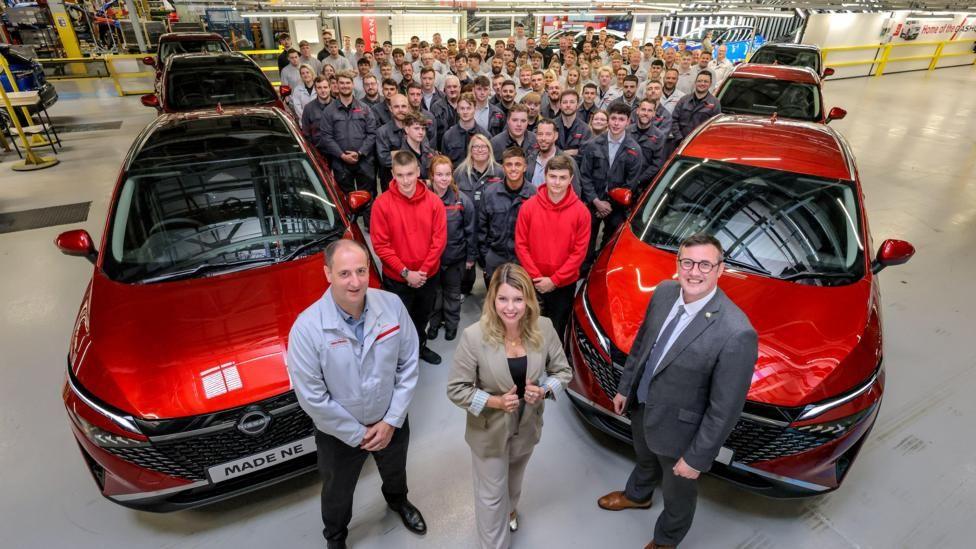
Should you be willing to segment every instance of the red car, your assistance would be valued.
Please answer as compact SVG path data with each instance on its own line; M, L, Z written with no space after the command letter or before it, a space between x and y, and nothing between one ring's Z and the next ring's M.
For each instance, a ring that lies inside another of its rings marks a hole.
M725 79L715 95L719 99L723 113L736 114L771 115L775 112L778 117L822 123L844 118L847 111L836 106L826 113L822 93L822 83L820 78L811 68L782 65L772 65L747 63L738 65Z
M842 482L877 417L884 384L881 307L877 274L884 267L907 262L915 251L907 241L884 240L875 258L854 159L846 142L833 129L819 124L755 117L723 115L712 119L684 141L597 260L576 299L572 321L567 332L566 349L576 371L569 392L577 409L591 425L622 440L630 440L629 419L613 413L612 399L625 361L657 283L675 276L677 248L684 238L699 231L715 235L726 250L726 272L719 286L748 315L759 335L759 355L744 411L711 472L753 490L775 497L809 496L836 489ZM614 197L623 204L628 202L625 190Z
M156 79L159 80L169 56L190 53L217 53L230 52L231 48L221 35L215 33L199 32L177 32L162 34L159 38L156 56L147 56L142 59L143 64L156 68Z
M136 509L166 511L210 503L312 470L315 466L314 425L297 403L284 362L287 337L294 319L326 290L321 249L338 237L365 241L353 217L371 198L363 191L343 195L307 145L290 118L277 109L247 109L159 116L141 133L129 152L120 173L100 246L82 229L62 233L55 242L64 254L86 256L95 266L70 340L63 396L71 429L100 492L112 501ZM373 268L370 283L378 288L379 275Z
M164 74L156 87L156 93L142 96L143 105L156 108L159 112L172 113L231 106L273 107L285 109L283 101L261 68L246 55L236 52L216 54L183 54L170 56L166 61ZM284 92L291 92L285 85Z

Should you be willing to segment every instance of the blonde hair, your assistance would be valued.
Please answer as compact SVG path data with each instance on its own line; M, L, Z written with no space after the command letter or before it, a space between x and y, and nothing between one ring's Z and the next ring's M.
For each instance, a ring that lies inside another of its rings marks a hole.
M486 170L493 171L501 168L495 159L493 147L489 138L479 133L476 133L471 136L467 149L465 159L459 164L458 169L464 172L470 180L475 178L472 172L474 168L471 153L472 145L477 141L486 145L488 149L488 162Z
M514 263L505 263L497 268L492 276L484 303L480 322L485 342L504 346L505 328L495 308L495 300L502 284L507 284L522 293L525 305L525 313L519 322L519 332L526 349L538 350L542 347L543 337L538 325L539 318L541 314L540 307L531 278L524 268Z

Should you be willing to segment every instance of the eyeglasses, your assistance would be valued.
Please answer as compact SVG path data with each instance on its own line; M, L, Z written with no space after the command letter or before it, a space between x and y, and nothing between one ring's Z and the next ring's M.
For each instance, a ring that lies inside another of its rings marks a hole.
M699 271L703 274L708 274L723 261L713 263L706 260L696 261L687 258L678 259L678 263L681 269L685 271L692 271L697 264Z
M486 151L488 150L488 146L484 145L472 145L471 148L472 151Z

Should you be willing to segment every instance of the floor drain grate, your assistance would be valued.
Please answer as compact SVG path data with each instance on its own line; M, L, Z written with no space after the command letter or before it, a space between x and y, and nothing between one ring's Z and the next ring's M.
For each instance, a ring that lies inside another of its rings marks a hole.
M91 202L87 202L13 212L5 213L0 213L0 234L82 222L87 220L90 208Z
M92 123L55 124L56 130L60 133L72 133L107 130L117 130L121 128L123 122L120 120L115 121Z

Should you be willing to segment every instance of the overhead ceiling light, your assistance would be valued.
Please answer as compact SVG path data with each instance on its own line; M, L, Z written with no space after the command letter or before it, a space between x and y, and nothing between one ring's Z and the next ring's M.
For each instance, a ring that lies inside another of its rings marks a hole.
M500 17L527 17L529 13L525 12L499 11L480 11L475 13L475 17L497 16Z
M319 16L319 12L246 12L241 14L243 18L313 18Z

